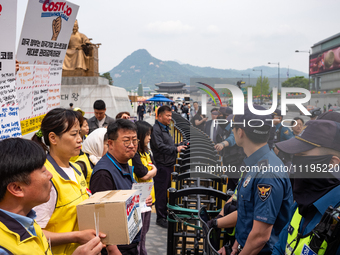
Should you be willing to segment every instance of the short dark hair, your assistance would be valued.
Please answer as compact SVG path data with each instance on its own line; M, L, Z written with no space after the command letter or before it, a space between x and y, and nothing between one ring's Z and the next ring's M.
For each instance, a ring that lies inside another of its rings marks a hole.
M166 111L170 111L171 113L171 109L168 105L165 105L161 106L158 110L157 114L159 115Z
M148 122L144 121L137 121L135 123L137 127L137 138L139 139L138 150L140 152L143 154L148 151L147 144L144 143L146 135L150 134L151 135L153 128Z
M214 111L219 111L219 109L217 108L212 108L210 112L212 113Z
M118 138L118 131L121 130L128 130L135 131L137 134L137 127L134 123L129 120L125 119L119 119L114 122L111 122L108 127L107 129L108 139L115 140Z
M255 144L260 144L268 142L270 134L270 132L269 132L266 134L259 134L250 132L243 129L245 133L249 140ZM262 131L268 131L272 127L264 125L260 127L255 128L257 129L255 130ZM240 127L242 130L242 127L236 125L235 128L237 131Z
M46 160L46 154L42 148L36 143L32 141L26 139L20 138L9 138L4 140L0 141L0 195L0 201L2 201L6 193L8 184L15 182L22 182L29 185L31 180L29 175L35 170L42 168Z
M297 120L301 120L302 124L304 124L304 120L303 119L299 117L295 117L293 120L292 122L291 120L291 125L292 127L295 123L294 120L297 121Z
M198 102L196 101L194 101L193 104L197 103L198 105Z
M104 110L106 109L106 105L104 101L102 100L96 100L94 103L93 108L96 110Z
M122 118L123 113L124 114L128 114L126 115L130 116L130 113L128 112L121 112L117 114L115 118L115 119L119 119Z
M70 103L69 106L72 107L73 107L73 103Z
M62 108L55 108L48 112L43 119L41 125L40 129L44 138L44 142L42 141L42 137L37 137L37 133L30 139L41 145L45 151L49 151L47 146L50 146L49 137L49 133L54 132L58 137L65 133L69 131L74 125L78 121L81 127L83 123L83 118L81 113L77 111L70 110Z

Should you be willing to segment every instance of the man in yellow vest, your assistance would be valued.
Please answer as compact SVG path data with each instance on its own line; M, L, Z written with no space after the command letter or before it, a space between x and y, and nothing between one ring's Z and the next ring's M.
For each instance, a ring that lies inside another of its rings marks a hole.
M295 176L293 191L295 202L292 208L291 217L287 225L283 229L275 246L272 254L298 255L302 254L313 255L340 255L340 219L339 215L340 211L340 179L339 175L340 161L340 124L334 121L321 119L308 121L299 135L294 138L276 144L279 150L293 155L291 173L293 170Z
M0 243L0 254L52 254L50 244L43 233L40 227L34 219L36 215L32 208L49 200L50 195L52 174L45 168L46 155L42 148L36 143L32 141L19 138L10 138L0 142ZM102 244L99 237L95 237L86 244L80 246L74 251L73 255L83 254L92 255L99 254L102 248Z

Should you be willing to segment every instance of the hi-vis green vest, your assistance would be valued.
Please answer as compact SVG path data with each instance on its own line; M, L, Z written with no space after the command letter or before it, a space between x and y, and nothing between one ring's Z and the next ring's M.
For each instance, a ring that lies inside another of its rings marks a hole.
M309 249L308 248L304 246L308 246L309 247L311 239L315 235L311 232L306 235L299 238L298 239L298 234L302 217L299 213L298 209L297 207L290 223L290 226L294 228L290 235L290 233L288 233L287 242L286 244L285 255L296 255L305 254L301 252L305 249ZM324 240L317 254L318 255L324 255L327 247L327 242L325 241Z
M80 154L77 156L71 158L70 161L72 163L76 163L79 165L81 165L76 162L81 162L84 167L85 165L85 170L84 168L85 174L83 171L84 176L86 180L87 186L88 189L89 187L90 180L92 173L93 169L92 168L89 159L85 153L81 151L80 150Z
M151 163L152 165L152 161L150 156L150 152L148 153L143 154L139 152L138 152L140 156L141 163L146 167L148 168L148 171L152 170L152 167L149 165L147 164ZM144 182L153 182L153 179L148 180L144 180L140 178L138 178L133 172L133 176L135 180L139 183ZM153 185L151 192L152 199L152 203L155 203L155 196L154 187ZM131 158L128 162L131 167L132 165L132 161Z
M48 153L45 166L53 175L52 181L57 193L57 200L55 209L47 225L44 229L48 231L59 233L77 231L78 229L76 206L80 203L88 198L89 196L86 190L86 182L79 166L70 164L73 167L78 184L71 180L70 180L66 173L58 166L52 157ZM63 245L53 246L52 251L54 255L63 254L72 254L79 244L73 243Z
M33 254L41 255L45 254L52 255L48 242L39 225L34 221L34 225L36 236L33 235L28 231L18 222L14 219L5 213L0 211L0 247L6 251L10 254L30 255Z

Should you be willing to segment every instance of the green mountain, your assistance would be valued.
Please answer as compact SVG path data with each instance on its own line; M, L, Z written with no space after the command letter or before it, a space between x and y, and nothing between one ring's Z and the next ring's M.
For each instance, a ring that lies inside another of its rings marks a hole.
M109 72L114 81L113 85L126 88L127 90L136 89L141 78L143 86L147 86L153 89L155 83L166 82L175 82L179 81L190 85L190 78L208 77L231 78L242 77L243 74L251 74L251 77L255 77L260 76L260 72L254 73L251 68L245 70L225 69L220 69L208 67L200 67L187 64L180 64L174 61L163 61L154 57L145 49L139 49L128 56L117 66L112 69ZM276 78L278 73L277 67L259 66L254 69L263 69L263 75L270 78ZM302 72L290 69L289 74L290 77L299 76L303 76L307 77L307 74ZM280 77L286 77L287 69L285 68L280 68ZM245 79L248 77L243 77Z

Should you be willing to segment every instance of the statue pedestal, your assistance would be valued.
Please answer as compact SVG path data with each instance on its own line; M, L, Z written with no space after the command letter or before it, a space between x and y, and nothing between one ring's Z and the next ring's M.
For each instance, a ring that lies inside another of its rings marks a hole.
M80 107L85 113L85 117L89 118L94 115L93 105L96 100L101 99L106 103L106 114L114 118L119 112L126 111L133 113L127 91L123 88L110 85L108 79L101 77L62 77L61 94L61 107L68 108L70 103L73 103L74 107Z

